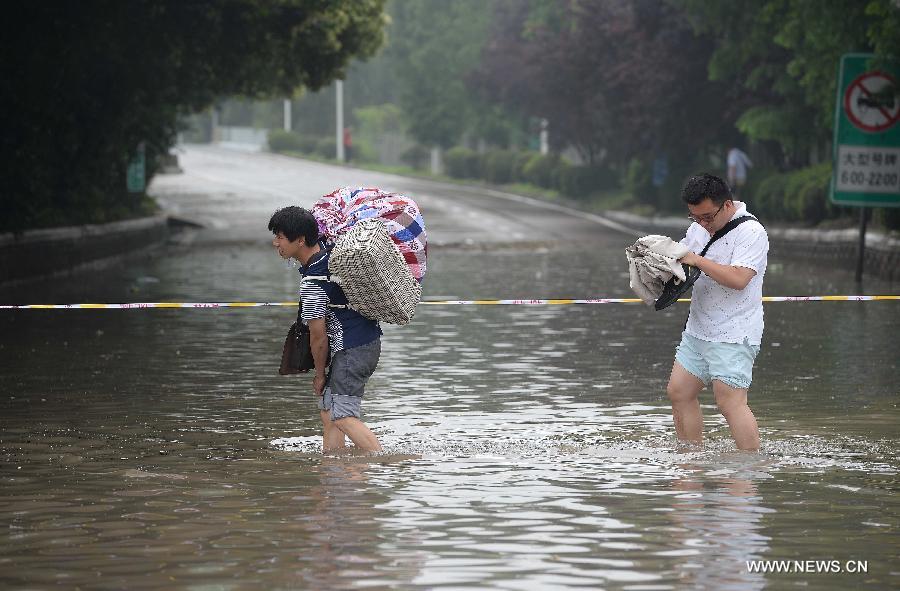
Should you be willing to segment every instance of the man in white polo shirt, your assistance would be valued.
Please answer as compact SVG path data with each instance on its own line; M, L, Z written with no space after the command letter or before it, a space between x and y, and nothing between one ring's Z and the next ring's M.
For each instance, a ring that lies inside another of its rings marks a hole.
M672 406L676 432L679 440L702 443L703 419L698 398L704 387L711 385L718 408L726 419L738 449L756 451L759 447L759 434L756 420L746 400L752 379L752 368L760 347L763 330L762 285L767 264L768 238L764 227L754 218L735 227L711 245L704 257L698 255L714 233L733 219L749 215L743 202L733 200L727 184L721 178L708 174L702 174L690 178L681 192L693 222L681 242L692 250L680 261L700 269L703 275L694 283L688 320L679 345L667 389Z

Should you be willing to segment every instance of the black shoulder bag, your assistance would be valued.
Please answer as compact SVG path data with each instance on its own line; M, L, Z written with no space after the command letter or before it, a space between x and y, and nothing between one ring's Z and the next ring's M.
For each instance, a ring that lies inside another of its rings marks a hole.
M685 293L689 290L699 277L701 273L699 268L684 264L682 264L686 277L685 281L676 284L677 277L672 277L665 285L662 293L655 303L655 310L659 311L673 304ZM746 215L734 219L730 221L712 236L699 255L701 257L705 255L712 244L742 223L752 220L757 220L754 216Z
M302 300L298 305L297 319L291 326L285 339L279 372L280 376L301 373L307 373L310 369L314 369L315 364L311 349L310 332L308 326L304 325L301 320L302 310ZM327 355L325 365L328 366L330 355Z

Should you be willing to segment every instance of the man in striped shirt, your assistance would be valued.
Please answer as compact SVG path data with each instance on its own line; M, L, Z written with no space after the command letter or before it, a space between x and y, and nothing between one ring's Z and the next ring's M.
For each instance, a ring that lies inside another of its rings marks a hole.
M331 281L328 265L330 252L319 239L318 225L310 211L292 205L276 211L268 226L275 236L273 245L283 259L296 259L301 265L302 278L300 291L301 321L309 327L311 348L315 364L313 388L319 399L318 407L323 425L323 448L326 452L346 448L345 436L349 438L362 451L381 451L381 446L377 438L361 420L361 403L366 384L376 368L380 355L382 333L377 321L366 318L348 306L347 298L339 285ZM330 360L330 368L326 376L326 360Z

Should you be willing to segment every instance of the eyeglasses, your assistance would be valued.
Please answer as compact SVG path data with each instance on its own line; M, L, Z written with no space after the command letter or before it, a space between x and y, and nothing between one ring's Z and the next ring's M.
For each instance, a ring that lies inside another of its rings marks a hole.
M687 217L691 220L697 223L711 223L724 207L727 202L723 202L718 209L714 213L710 214L706 214L699 216L690 213Z

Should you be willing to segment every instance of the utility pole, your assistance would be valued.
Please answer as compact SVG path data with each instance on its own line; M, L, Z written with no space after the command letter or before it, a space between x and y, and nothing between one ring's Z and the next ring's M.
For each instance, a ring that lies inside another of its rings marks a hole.
M336 80L336 157L339 162L345 162L345 154L343 142L343 130L344 126L343 107L343 84L342 80Z
M218 104L215 104L211 110L211 134L210 139L211 143L218 143L220 139L220 132L219 128L220 124L220 108Z
M284 117L283 122L284 131L290 132L292 129L292 103L290 98L284 99L283 108Z
M545 118L541 118L540 123L539 148L540 154L545 155L549 153L549 131L548 133L549 121Z

